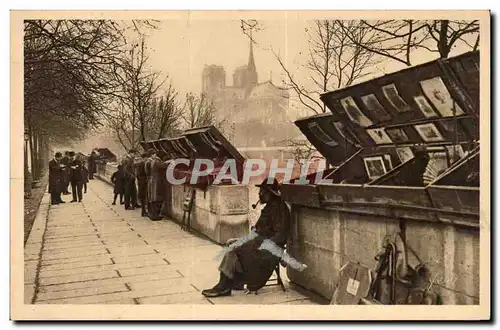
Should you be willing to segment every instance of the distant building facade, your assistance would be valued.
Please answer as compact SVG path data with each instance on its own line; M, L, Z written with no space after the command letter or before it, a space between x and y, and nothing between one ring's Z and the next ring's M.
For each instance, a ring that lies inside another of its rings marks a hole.
M291 129L294 129L293 124L289 122L287 115L289 104L289 92L273 84L271 80L259 83L253 51L252 41L250 47L248 64L236 68L233 74L233 86L226 85L226 72L224 67L216 65L206 65L202 73L202 92L213 102L217 112L217 120L224 123L223 128L224 133L232 143L239 147L284 145Z

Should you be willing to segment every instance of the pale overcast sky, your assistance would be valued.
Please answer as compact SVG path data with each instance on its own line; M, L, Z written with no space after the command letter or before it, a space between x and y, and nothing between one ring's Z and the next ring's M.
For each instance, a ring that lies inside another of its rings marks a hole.
M210 19L199 17L189 19L186 15L186 19L178 19L162 20L159 24L159 30L148 31L147 43L150 48L150 61L151 67L170 77L174 86L182 97L188 92L193 92L197 94L201 92L201 74L205 64L215 64L224 66L226 71L226 85L232 85L232 74L235 68L247 64L249 52L249 39L241 31L239 19L230 19L223 17L210 17ZM305 30L312 22L289 15L280 19L276 19L276 14L272 20L261 20L264 29L254 34L255 39L259 45L254 45L254 55L260 82L268 80L272 77L273 83L280 84L284 76L279 64L270 50L271 46L281 56L289 69L294 71L294 76L303 81L308 78L308 70L302 69L300 64L307 60L308 44L308 36ZM378 76L404 68L405 65L389 62L375 69L373 76ZM425 51L414 57L413 64L417 64L433 60L437 55ZM462 53L468 49L460 48L455 50L453 54Z

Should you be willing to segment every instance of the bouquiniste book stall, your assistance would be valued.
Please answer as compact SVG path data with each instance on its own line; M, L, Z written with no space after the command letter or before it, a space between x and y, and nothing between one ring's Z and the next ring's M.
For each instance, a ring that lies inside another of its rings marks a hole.
M311 181L306 185L283 184L282 189L284 198L292 204L295 211L294 237L290 246L291 253L318 266L309 272L310 276L289 270L291 280L331 298L337 282L337 275L321 274L321 267L333 263L326 260L328 253L314 250L313 236L325 231L325 223L308 224L319 209L325 212L322 216L329 217L343 237L336 237L342 242L327 248L340 254L334 257L342 261L332 268L337 274L341 266L349 261L363 262L375 268L373 256L357 248L348 249L346 227L365 221L371 226L377 217L386 219L385 228L377 228L371 237L354 239L368 250L378 249L383 236L391 232L390 227L402 234L405 243L417 246L418 252L442 263L434 271L440 274L437 285L449 302L472 300L446 291L457 290L478 298L478 283L469 284L479 271L477 265L467 268L471 278L455 281L452 288L445 278L453 275L453 264L460 263L460 251L455 250L455 256L446 256L444 245L437 248L435 241L426 248L423 240L430 239L421 233L431 227L442 239L444 228L435 226L448 224L453 226L454 241L463 234L470 242L472 254L478 257L479 201L479 52L471 52L452 58L429 62L335 91L323 94L321 99L332 113L297 120L296 124L309 140L333 167L325 176L331 183L314 183L314 174L306 177Z

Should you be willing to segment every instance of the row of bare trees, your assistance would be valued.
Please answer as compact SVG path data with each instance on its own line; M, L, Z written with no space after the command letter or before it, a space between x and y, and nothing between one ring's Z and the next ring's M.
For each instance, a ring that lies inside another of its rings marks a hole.
M139 42L132 44L131 49L122 59L117 76L123 88L113 104L109 117L108 123L120 143L125 150L138 147L141 141L153 140L177 135L185 129L216 124L215 108L205 95L198 96L189 92L182 101L177 91L169 81L161 78L161 73L150 68L149 63L148 49L144 37L141 37Z
M126 45L124 34L126 27L121 27L112 21L100 20L25 20L24 25L24 108L25 136L31 159L33 180L39 179L45 166L44 162L48 157L48 146L62 144L83 138L86 131L99 125L104 117L107 104L119 88L114 76L116 68L116 58L120 56L122 47Z
M175 88L165 80L161 80L161 73L153 70L148 63L148 50L144 41L147 31L158 28L156 21L68 20L25 20L24 25L24 89L25 159L30 157L31 173L25 164L25 176L37 181L41 176L48 160L49 146L64 146L82 140L95 129L107 126L113 130L125 149L136 147L141 140L165 137L176 134L179 130L194 125L212 123L214 108L204 96L187 95L182 103Z
M312 20L306 30L309 37L309 49L306 62L296 64L286 63L275 51L271 49L287 78L283 80L284 87L293 91L301 108L311 115L324 113L328 110L319 98L321 94L351 85L376 74L375 68L393 63L409 66L415 64L415 57L429 52L435 58L447 58L456 47L467 50L476 50L479 46L479 22L474 20L470 21L436 20L380 20L376 21L360 20ZM296 155L300 158L308 158L317 151L306 141L289 140L289 145L297 148ZM254 31L264 30L265 26L260 22L254 20L241 22L241 29L256 43Z

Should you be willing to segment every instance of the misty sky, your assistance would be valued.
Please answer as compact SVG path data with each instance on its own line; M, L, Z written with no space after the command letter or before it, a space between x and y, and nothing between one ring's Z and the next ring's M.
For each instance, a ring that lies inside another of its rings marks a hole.
M174 19L160 21L159 29L148 33L147 43L150 48L150 63L153 68L170 77L174 86L182 96L188 92L201 93L201 73L205 64L212 64L223 65L226 70L226 85L232 85L232 74L235 68L247 63L249 50L249 39L241 31L239 19L228 19L223 17L206 19L201 18ZM288 68L294 72L294 76L302 81L308 81L308 72L299 65L307 60L308 44L308 36L305 30L312 22L289 15L278 20L275 15L273 20L262 20L264 29L254 34L255 39L259 44L254 46L254 54L260 82L271 79L276 84L280 84L284 76L279 64L270 50L271 48L282 57ZM387 62L374 69L373 77L381 75L402 69L404 65L392 62ZM417 64L433 60L437 55L424 51L414 58L411 64ZM460 47L451 54L462 53L468 49Z

